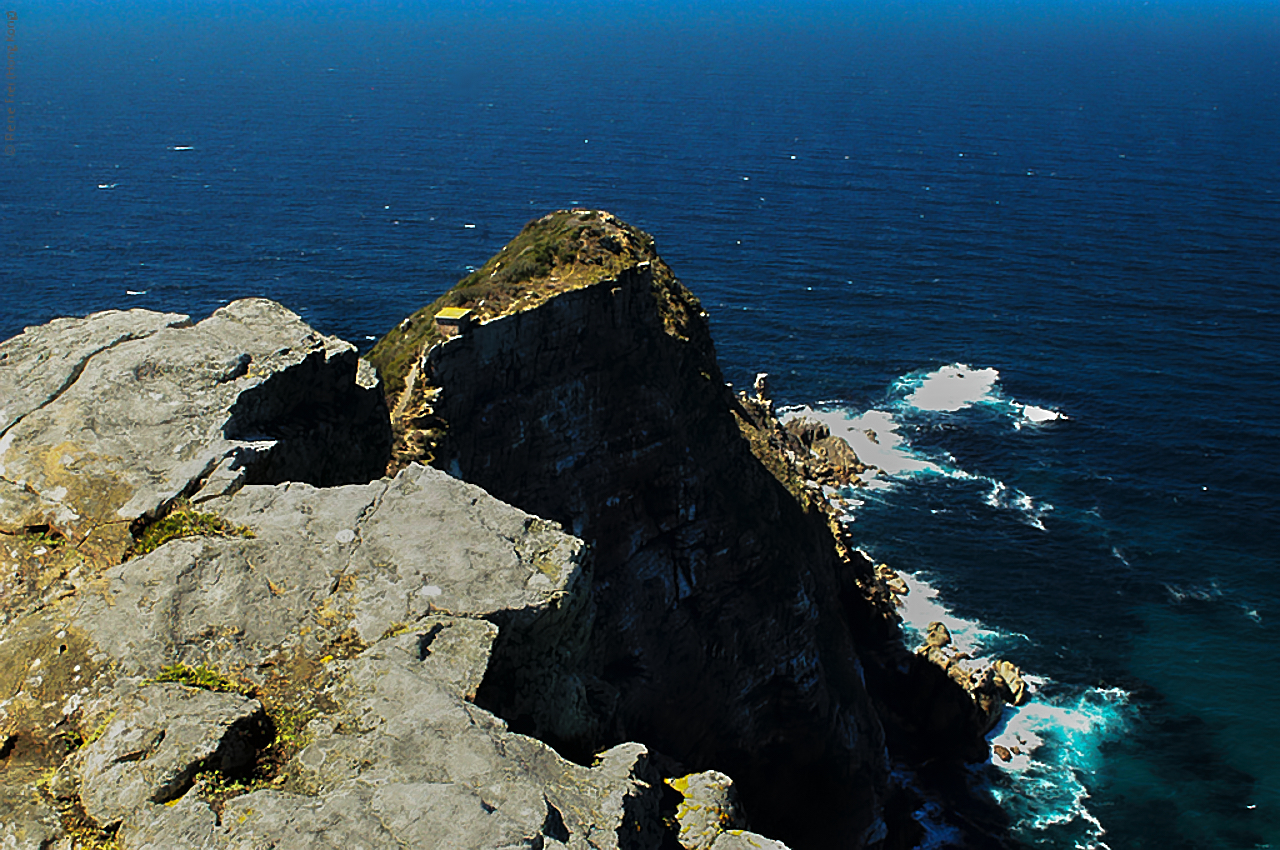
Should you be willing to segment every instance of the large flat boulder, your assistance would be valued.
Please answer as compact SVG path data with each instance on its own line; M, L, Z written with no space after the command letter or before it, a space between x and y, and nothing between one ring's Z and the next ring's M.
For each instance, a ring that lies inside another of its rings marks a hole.
M161 512L179 496L205 497L228 492L245 483L302 480L321 485L367 481L381 475L389 452L390 430L376 377L349 343L319 334L281 305L262 299L246 299L229 304L197 324L184 316L139 310L102 312L78 319L61 319L0 343L0 532L15 535L35 531L72 542L81 554L101 564L116 562L131 543L130 524ZM10 547L0 557L11 566L30 553Z
M433 614L484 619L558 640L589 617L585 546L553 525L499 502L478 488L416 463L390 480L320 489L306 484L248 485L234 495L211 500L203 506L252 530L253 538L190 537L169 542L154 552L110 569L79 602L75 623L123 672L141 675L170 663L209 664L251 675L282 652L297 650L320 657L341 641L370 645Z

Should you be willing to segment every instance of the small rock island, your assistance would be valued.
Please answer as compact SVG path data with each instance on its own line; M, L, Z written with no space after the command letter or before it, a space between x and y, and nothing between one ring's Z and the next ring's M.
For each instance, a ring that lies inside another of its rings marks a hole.
M657 254L652 237L605 212L568 209L533 221L488 263L388 332L366 357L267 299L236 300L203 320L136 309L54 320L0 344L0 848L715 848L909 848L920 840L916 811L927 803L951 807L966 846L1007 847L999 812L966 791L964 765L990 756L983 736L1026 689L1008 661L979 669L953 650L943 626L917 654L904 645L894 604L906 585L855 547L841 523L836 491L866 470L845 444L814 422L779 423L765 392L735 394L722 380L705 311Z

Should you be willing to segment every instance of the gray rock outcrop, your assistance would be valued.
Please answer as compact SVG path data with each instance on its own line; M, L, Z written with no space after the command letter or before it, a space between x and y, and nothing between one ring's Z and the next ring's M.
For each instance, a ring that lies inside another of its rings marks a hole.
M385 407L373 370L359 361L354 345L317 333L284 307L262 299L246 299L227 305L197 324L185 316L137 310L98 313L81 319L59 319L0 344L0 531L13 535L35 528L74 542L80 554L114 563L129 544L130 523L162 511L179 496L207 497L232 491L241 484L300 480L322 485L368 481L381 475L391 443Z
M66 765L80 790L79 799L86 813L101 825L121 822L146 803L166 803L189 791L198 769L205 768L226 774L245 770L253 761L252 727L266 722L260 702L234 693L222 693L170 683L147 684L126 696L112 700L112 711L99 737L76 751Z
M1030 696L1019 668L1007 660L974 658L954 645L949 629L942 622L930 622L927 628L925 643L916 650L916 655L945 672L948 678L957 683L970 698L977 713L978 723L983 734L990 731L999 721L1004 705L1022 705Z
M740 830L732 830L720 834L712 846L712 850L788 850L785 844L752 832Z
M785 431L799 441L807 451L799 464L804 469L805 477L827 486L862 486L865 482L859 477L870 468L862 463L847 442L838 436L832 435L827 425L804 417L793 417L785 422Z
M33 784L11 783L0 784L0 847L15 850L46 850L65 832L58 813Z
M594 768L570 764L541 742L508 731L505 722L470 702L509 629L521 658L557 659L590 626L589 567L581 542L438 471L413 465L391 480L322 489L303 484L253 485L206 503L227 518L252 523L254 538L182 538L108 570L101 578L72 577L74 602L35 609L0 634L0 652L30 673L0 698L0 723L21 738L42 708L90 740L64 761L49 788L61 807L79 807L100 826L118 828L126 847L259 847L275 842L298 847L657 847L661 834L658 781L643 746L626 743L603 754ZM154 681L174 667L223 675L260 698ZM255 763L299 717L299 746L272 776L254 776ZM558 665L547 663L520 683L551 696L575 692L575 683L558 681ZM256 780L224 802L202 796L210 777Z
M683 850L709 850L721 834L729 830L741 830L745 823L732 779L719 771L711 770L667 780L667 784L682 796L675 815L679 828L678 840Z

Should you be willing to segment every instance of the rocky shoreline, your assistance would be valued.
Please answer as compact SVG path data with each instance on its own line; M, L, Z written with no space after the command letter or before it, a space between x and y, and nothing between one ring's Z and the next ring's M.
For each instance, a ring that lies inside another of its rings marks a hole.
M930 785L957 806L963 763L988 757L984 733L1024 691L1012 664L976 669L937 630L918 654L903 646L894 605L904 586L851 544L834 494L867 470L845 444L814 423L779 423L765 392L735 395L721 379L704 311L656 253L651 238L604 212L562 211L534 222L492 261L388 334L364 361L350 344L315 332L284 307L258 298L234 302L203 321L133 309L55 321L0 344L0 847L579 847L583 848L912 847L920 836L913 812ZM970 846L1006 846L997 818L973 800L979 819L959 815ZM904 765L928 765L917 789L899 781ZM444 308L468 318L459 331L435 320Z

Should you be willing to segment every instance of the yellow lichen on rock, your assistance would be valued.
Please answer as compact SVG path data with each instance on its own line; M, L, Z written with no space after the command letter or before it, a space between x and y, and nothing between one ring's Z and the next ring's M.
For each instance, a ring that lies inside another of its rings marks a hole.
M714 770L664 780L667 785L682 795L682 800L677 806L676 819L679 826L678 841L685 850L709 850L721 834L745 826L731 777Z

